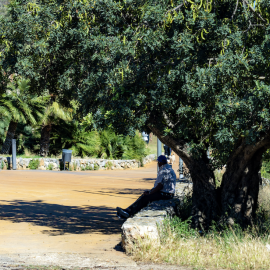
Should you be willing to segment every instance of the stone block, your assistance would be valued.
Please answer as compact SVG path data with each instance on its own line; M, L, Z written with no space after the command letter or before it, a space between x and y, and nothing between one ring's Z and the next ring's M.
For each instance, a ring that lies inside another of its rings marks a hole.
M54 170L58 168L58 163L57 165L54 161L54 163L51 164L53 164L53 168Z
M157 224L161 223L162 222L164 218L160 217L135 217L129 219L123 224L121 228L122 230L122 247L126 250L130 244L134 243L139 238L143 239L145 237L157 240L159 240L159 237Z
M170 200L165 200L155 201L151 203L143 209L133 217L126 220L122 226L122 248L127 249L130 244L136 242L138 239L149 238L159 241L159 236L158 225L162 223L164 219L168 216L172 217L177 213L177 209L185 195L186 188L189 184L176 183L176 194L174 198Z
M42 157L40 160L40 164L39 162L40 166L44 166L45 165L44 160Z
M30 159L25 159L24 162L25 166L28 167L29 167ZM43 165L44 165L44 164L43 163Z

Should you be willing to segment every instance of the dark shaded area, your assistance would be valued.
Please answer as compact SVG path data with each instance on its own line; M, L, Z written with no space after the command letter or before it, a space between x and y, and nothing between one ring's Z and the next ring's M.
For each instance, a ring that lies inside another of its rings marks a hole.
M119 220L116 216L116 209L103 206L98 207L90 206L81 207L73 206L67 206L56 204L50 204L46 203L41 200L31 201L13 200L15 201L6 201L2 200L0 206L0 220L8 220L15 223L22 222L27 222L33 225L51 227L51 230L44 230L43 233L53 236L68 233L77 234L96 233L111 234L120 233L123 220Z
M144 189L131 189L128 188L124 189L120 189L122 190L116 189L112 189L105 191L96 191L94 192L90 190L74 190L72 191L78 192L92 194L102 195L109 196L117 197L121 197L123 196L118 196L115 194L122 195L130 195L128 194L136 195L140 195L146 190ZM128 198L133 199L132 197L128 197Z
M157 179L155 178L143 178L144 181L155 181Z

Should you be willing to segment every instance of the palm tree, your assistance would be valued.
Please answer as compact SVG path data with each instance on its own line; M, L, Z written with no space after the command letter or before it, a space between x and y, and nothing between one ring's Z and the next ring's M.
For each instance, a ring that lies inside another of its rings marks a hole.
M47 156L49 152L50 142L50 133L52 129L52 125L56 123L58 119L61 119L65 121L71 121L72 119L72 110L69 109L62 106L56 101L52 101L52 103L47 107L45 111L44 116L41 121L42 128L41 132L40 147L40 156L46 157Z
M7 92L0 97L0 113L2 117L9 117L10 119L9 128L8 126L7 134L0 153L3 154L8 154L9 152L12 141L15 135L18 122L25 123L29 123L33 125L37 124L37 122L42 116L45 108L45 104L48 100L48 97L44 96L44 97L33 95L29 93L29 80L20 79L16 81L15 80L8 84Z

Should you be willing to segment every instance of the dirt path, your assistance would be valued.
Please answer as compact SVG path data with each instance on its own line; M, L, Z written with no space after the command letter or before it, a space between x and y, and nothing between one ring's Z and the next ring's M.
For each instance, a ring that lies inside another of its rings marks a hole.
M119 246L122 221L117 218L115 210L117 206L126 207L134 201L142 191L152 187L156 176L156 163L151 163L145 167L135 170L113 171L67 172L37 171L0 171L0 188L1 192L0 203L0 266L25 264L32 265L57 265L63 267L136 267L136 263L124 254Z

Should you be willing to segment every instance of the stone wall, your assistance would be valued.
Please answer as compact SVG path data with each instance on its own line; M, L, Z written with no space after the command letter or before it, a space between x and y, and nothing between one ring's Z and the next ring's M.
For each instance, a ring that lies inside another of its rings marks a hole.
M170 200L165 200L155 201L151 203L145 208L143 209L133 217L126 220L122 226L122 247L126 250L128 249L130 244L134 243L138 238L142 239L146 237L156 240L159 240L158 226L162 223L165 218L169 216L179 215L178 209L187 193L192 192L192 184L184 183L177 182L176 186L176 190L174 198Z
M118 160L96 159L81 159L73 158L70 164L70 170L75 171L93 170L118 169L128 169L137 168L141 166L140 162L136 160ZM17 170L27 170L33 168L40 170L51 170L58 171L63 168L63 164L61 164L62 159L46 158L40 158L36 159L30 158L17 158L16 160L17 166ZM12 169L12 157L0 157L0 169ZM156 155L149 155L143 159L143 165L144 165L156 159Z

